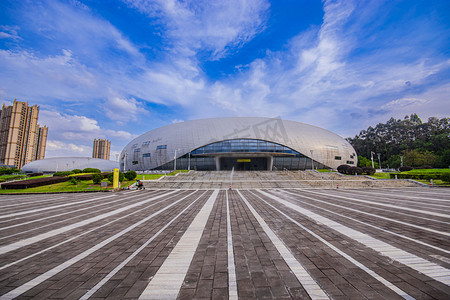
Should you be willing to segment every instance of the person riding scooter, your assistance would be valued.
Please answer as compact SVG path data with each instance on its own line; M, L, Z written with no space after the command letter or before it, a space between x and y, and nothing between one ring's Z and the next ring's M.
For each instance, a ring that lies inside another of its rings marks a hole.
M138 190L145 189L144 185L143 184L140 180L137 180L136 185L136 187Z

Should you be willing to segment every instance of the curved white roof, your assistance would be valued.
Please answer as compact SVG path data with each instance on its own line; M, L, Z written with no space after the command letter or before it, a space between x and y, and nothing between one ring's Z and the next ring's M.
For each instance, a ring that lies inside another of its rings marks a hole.
M114 161L95 158L85 157L56 157L33 161L27 164L22 167L22 171L28 173L53 173L59 171L70 171L74 169L96 168L101 170L103 172L111 171L115 168L119 168L119 163Z
M230 118L217 118L203 119L176 123L149 131L131 141L123 150L121 154L120 164L127 169L138 170L152 169L165 164L173 160L176 152L177 158L205 145L215 142L232 139L257 139L272 142L286 146L308 157L312 157L316 161L333 168L345 163L348 159L357 162L355 150L345 139L327 130L315 126L293 121L284 120L277 118L249 117L232 117ZM150 153L150 158L146 159L141 156L146 153ZM166 149L158 149L156 147L166 145ZM335 156L341 156L342 160L335 160ZM133 161L138 163L133 165Z

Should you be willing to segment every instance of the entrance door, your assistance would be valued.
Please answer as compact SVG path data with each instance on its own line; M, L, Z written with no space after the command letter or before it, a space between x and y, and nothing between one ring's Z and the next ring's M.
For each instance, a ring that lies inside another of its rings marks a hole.
M220 160L220 170L232 170L233 166L236 171L248 171L267 170L267 157L247 157L243 158L229 157L221 157Z

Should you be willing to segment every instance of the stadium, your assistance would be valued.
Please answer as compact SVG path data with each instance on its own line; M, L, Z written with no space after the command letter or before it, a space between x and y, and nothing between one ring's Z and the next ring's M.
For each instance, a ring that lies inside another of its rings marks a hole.
M193 170L229 170L234 169L238 171L265 170L299 170L323 168L335 169L342 164L357 165L357 157L354 149L346 140L336 134L318 127L302 123L274 118L250 117L234 117L230 118L212 118L176 123L149 131L131 141L122 151L120 157L120 169L124 171L133 170L137 171L186 169Z
M107 172L111 171L115 168L119 168L119 163L114 161L95 158L85 157L53 157L55 158L50 158L38 160L33 161L27 164L22 167L22 172L27 173L54 173L60 171L70 171L74 169L96 168L101 170L103 172Z

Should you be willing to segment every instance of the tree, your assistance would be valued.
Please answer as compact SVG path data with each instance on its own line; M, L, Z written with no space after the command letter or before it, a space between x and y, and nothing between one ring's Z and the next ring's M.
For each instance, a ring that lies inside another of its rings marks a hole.
M372 163L371 159L369 159L365 157L358 155L358 167L372 167ZM375 168L379 168L379 164L374 159L374 166Z
M92 179L94 184L100 184L101 182L104 178L104 176L103 175L99 173L96 173L92 175Z
M439 119L435 117L430 117L427 122L423 122L416 113L409 116L405 116L403 120L391 118L385 123L379 123L374 127L370 126L365 130L363 130L353 138L346 138L360 156L367 158L371 157L371 152L380 153L383 160L382 164L392 167L396 167L400 166L400 157L405 151L416 150L421 153L431 153L437 157L433 164L437 167L447 167L450 165L446 158L450 149L450 118L445 118ZM368 162L364 159L360 164L360 166ZM433 160L433 156L428 158Z
M432 153L428 151L421 152L417 150L406 150L404 153L404 164L410 166L414 167L418 167L427 165L432 166L436 164L438 157Z
M107 178L110 183L112 184L113 182L113 174L115 173L111 172L113 173L108 174ZM124 180L124 173L120 172L119 173L119 182L123 182Z
M135 171L131 170L129 171L128 171L124 174L126 179L129 180L133 180L137 177L137 173Z

